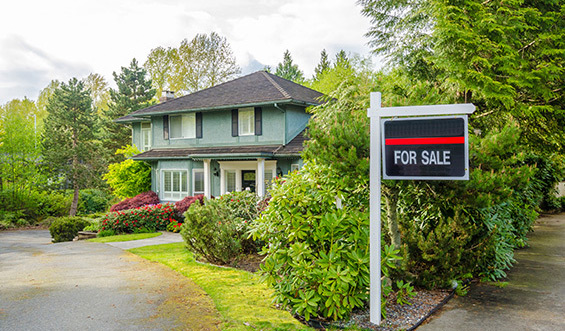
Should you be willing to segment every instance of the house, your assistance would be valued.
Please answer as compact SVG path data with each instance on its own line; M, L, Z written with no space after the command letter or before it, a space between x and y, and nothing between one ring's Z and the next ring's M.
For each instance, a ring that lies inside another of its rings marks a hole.
M305 111L307 107L320 104L321 93L263 71L259 71L210 88L177 98L167 95L161 103L134 112L115 121L132 125L132 143L144 152L133 157L134 160L142 160L151 164L152 188L159 196L162 201L176 201L188 196L203 194L208 197L221 195L228 192L246 190L254 191L260 196L264 196L271 179L302 167L300 155L303 148L304 134L310 115Z

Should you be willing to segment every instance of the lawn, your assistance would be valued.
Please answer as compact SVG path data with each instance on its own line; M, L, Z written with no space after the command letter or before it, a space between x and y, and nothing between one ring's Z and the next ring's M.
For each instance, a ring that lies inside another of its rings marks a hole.
M209 294L222 317L224 330L250 330L254 329L261 330L311 330L294 319L288 311L276 309L272 303L272 290L262 283L257 275L244 271L231 268L226 268L209 265L196 262L192 254L185 248L184 243L174 243L161 245L136 248L128 250L146 259L159 262L175 270L193 281Z
M162 235L162 233L158 232L154 232L156 233L148 233L130 234L110 236L90 239L88 241L101 243L116 242L128 241L144 239L156 237Z

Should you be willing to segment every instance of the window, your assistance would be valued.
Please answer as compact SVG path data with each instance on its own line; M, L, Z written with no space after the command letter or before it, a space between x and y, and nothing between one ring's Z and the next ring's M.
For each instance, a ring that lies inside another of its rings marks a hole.
M166 171L162 171L163 175L163 200L180 200L188 195L187 182L187 171L168 170Z
M204 194L204 170L202 169L193 169L193 195Z
M273 177L273 170L265 170L264 175L264 179L265 191L271 187L271 185Z
M236 191L236 171L227 171L225 172L226 178L226 192L231 192Z
M190 113L192 114L174 115L169 116L170 126L169 124L170 132L170 139L189 138L196 138L196 118L195 113Z
M152 123L149 122L145 123L141 123L141 138L142 142L141 143L142 147L142 151L147 151L151 149L151 124Z
M299 164L291 164L291 172L293 172L299 170Z
M255 112L254 108L244 108L240 109L239 108L238 117L239 136L251 135L255 135Z

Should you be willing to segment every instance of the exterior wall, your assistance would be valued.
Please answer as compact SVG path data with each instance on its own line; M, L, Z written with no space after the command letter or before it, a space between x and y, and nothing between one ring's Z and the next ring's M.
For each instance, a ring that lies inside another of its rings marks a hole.
M311 115L305 112L303 108L295 106L289 106L285 108L286 110L286 140L285 144L291 141L297 135L306 128L308 122Z
M135 147L139 150L141 150L142 143L141 140L141 123L137 122L136 123L132 123L132 146L137 146Z

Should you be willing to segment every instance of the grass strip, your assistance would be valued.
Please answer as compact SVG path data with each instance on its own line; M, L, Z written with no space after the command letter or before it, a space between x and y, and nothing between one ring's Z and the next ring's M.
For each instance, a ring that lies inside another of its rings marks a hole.
M156 233L146 233L130 234L110 236L90 239L87 241L101 243L116 242L129 241L145 239L156 237L162 235L162 233L158 232L154 232Z
M130 249L129 251L146 259L161 263L189 278L209 294L224 320L223 330L278 330L282 331L291 330L311 330L294 319L289 312L274 308L272 301L272 290L262 283L257 275L244 271L231 268L226 268L209 265L196 262L191 252L186 249L183 242Z

